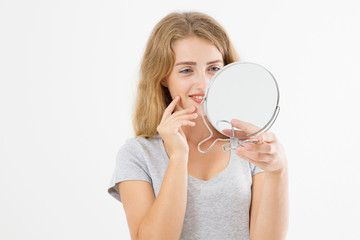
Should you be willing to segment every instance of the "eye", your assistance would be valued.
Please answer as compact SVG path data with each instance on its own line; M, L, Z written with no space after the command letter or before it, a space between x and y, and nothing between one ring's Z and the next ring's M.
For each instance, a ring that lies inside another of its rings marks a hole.
M184 69L179 72L181 73L190 73L193 71L191 69L187 68L188 69Z
M214 66L212 67L210 67L210 71L215 71L215 72L220 70L220 67Z

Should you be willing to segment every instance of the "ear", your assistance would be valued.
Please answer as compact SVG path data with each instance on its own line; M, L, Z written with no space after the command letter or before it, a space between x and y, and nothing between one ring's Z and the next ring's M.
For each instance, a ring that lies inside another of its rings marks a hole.
M161 85L165 87L169 87L167 85L166 79L162 79L164 80L161 80Z

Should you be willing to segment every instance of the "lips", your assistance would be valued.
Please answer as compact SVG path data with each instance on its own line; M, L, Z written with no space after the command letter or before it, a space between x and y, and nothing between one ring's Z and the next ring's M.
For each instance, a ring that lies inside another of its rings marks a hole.
M206 95L203 93L200 93L196 94L188 95L191 97L196 96L203 97Z
M204 94L192 94L194 95L189 95L190 98L197 103L201 103L202 102L204 98Z

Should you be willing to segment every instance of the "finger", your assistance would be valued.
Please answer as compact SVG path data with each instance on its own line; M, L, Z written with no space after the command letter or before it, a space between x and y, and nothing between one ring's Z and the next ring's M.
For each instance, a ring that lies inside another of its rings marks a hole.
M257 152L261 153L272 154L276 151L275 148L276 148L275 144L267 143L261 143L263 144L256 143L258 144L250 143L246 143L244 147L247 151L252 152Z
M248 135L247 134L245 131L235 130L234 131L235 137L239 137L240 138ZM230 129L223 129L222 132L227 135L233 136L232 130Z
M260 130L260 128L255 125L252 124L248 122L242 121L237 119L233 119L230 121L233 126L239 129L248 133L248 134L251 133L251 134L256 132Z
M260 142L264 142L271 143L276 141L276 135L274 133L270 132L267 132L260 134L258 138Z
M192 106L188 108L182 110L176 111L170 116L174 117L178 117L176 116L187 114L192 113L196 110L195 106Z
M246 160L253 162L259 161L260 157L259 158L259 153L254 152L250 152L246 151L246 149L242 147L238 147L236 150L236 154L240 157Z
M175 125L176 130L177 132L180 128L181 129L182 126L191 126L191 127L195 126L195 122L188 120L180 120L174 123Z
M238 156L241 158L244 160L245 160L255 165L261 169L263 169L263 170L267 168L270 165L266 162L258 161L256 161L246 156Z
M171 115L175 108L177 104L180 100L180 97L178 96L177 95L169 105L168 105L163 114L162 120L165 119L166 119L171 116Z
M186 138L186 136L181 128L178 128L178 133L179 131L180 135Z
M258 152L252 152L248 151L243 147L238 147L236 150L237 156L238 154L241 158L245 158L254 162L268 163L272 158L273 157L269 154L262 153Z
M244 157L246 157L254 161L255 159L256 161L259 157L259 153L255 152L251 152L247 151L244 147L240 146L237 149L236 147L236 152L239 156Z
M191 114L182 115L174 117L174 113L167 121L170 125L171 124L174 122L183 120L188 120L195 119L199 116L198 115L197 113L189 113Z

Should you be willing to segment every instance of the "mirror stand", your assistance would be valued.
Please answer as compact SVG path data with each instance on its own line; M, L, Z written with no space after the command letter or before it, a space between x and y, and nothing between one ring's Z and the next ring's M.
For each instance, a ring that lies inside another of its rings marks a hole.
M201 144L202 144L208 140L213 136L213 132L206 122L203 112L204 103L206 99L206 98L201 102L200 106L201 114L204 122L210 133L209 137L201 141L198 145L198 151L202 153L207 153L213 146L217 141L229 141L229 143L223 144L222 149L226 152L232 149L235 150L238 146L242 146L244 147L247 142L256 143L254 144L258 143L258 139L248 139L242 140L235 137L235 131L233 126L229 121L225 120L220 120L216 123L223 122L230 124L232 133L232 135L229 139L225 139L217 138L211 145L208 149L204 151L200 148ZM255 135L261 132L265 132L272 126L276 119L278 115L280 110L280 106L277 106L271 119L267 125L262 129L261 129L253 135Z
M213 146L217 141L230 141L230 142L225 144L221 147L224 149L222 150L226 152L232 149L234 150L239 146L244 146L246 142L251 142L256 143L259 141L256 139L251 139L241 140L235 137L235 133L234 129L232 125L229 121L223 120L217 121L220 122L225 122L230 124L231 125L232 133L233 136L228 139L224 139L218 138L213 142L209 148L204 151L200 148L201 145L208 140L213 136L213 132L206 122L203 112L203 108L205 100L205 99L201 102L200 106L201 114L204 122L210 133L210 136L203 140L198 144L198 151L202 153L207 153Z
M207 153L213 146L217 141L228 141L231 139L224 139L218 138L213 142L209 148L204 151L200 149L201 144L202 144L208 140L212 138L213 134L212 130L211 129L208 125L205 119L203 111L204 103L206 98L204 98L200 105L201 115L203 119L203 121L208 129L210 133L210 136L203 140L198 144L198 151L202 153ZM229 151L227 150L225 150L224 146L229 144L224 144L223 146L223 150L225 151Z

